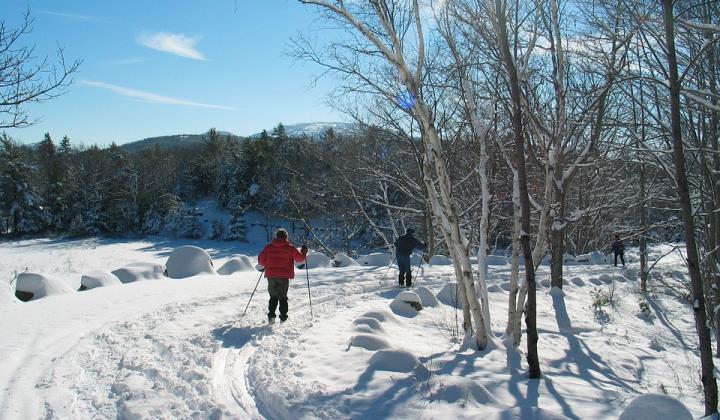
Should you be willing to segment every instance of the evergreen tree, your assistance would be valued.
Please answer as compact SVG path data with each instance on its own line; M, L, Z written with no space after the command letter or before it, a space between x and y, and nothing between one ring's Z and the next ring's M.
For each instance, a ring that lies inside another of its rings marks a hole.
M30 176L34 172L32 166L28 164L20 146L15 145L7 135L3 134L0 140L0 217L5 220L3 224L6 232L19 234L40 232L46 229L50 222L50 216L47 211L43 198L36 190Z

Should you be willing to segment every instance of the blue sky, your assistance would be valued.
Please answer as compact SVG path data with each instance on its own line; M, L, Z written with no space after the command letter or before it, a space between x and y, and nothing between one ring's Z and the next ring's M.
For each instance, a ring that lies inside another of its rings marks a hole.
M212 127L242 135L249 135L282 122L286 124L321 121L340 121L345 118L324 103L333 81L327 78L312 86L319 69L310 63L299 62L286 55L290 38L311 25L317 17L315 11L292 0L149 0L145 1L53 0L1 0L0 13L8 27L16 27L28 7L34 20L32 32L23 39L24 45L35 45L38 56L50 55L53 59L57 45L64 47L66 59L83 59L83 64L64 96L30 107L31 116L43 119L39 124L28 128L7 130L8 134L23 143L38 142L47 131L57 140L67 134L73 143L94 144L122 143L159 135L204 132Z

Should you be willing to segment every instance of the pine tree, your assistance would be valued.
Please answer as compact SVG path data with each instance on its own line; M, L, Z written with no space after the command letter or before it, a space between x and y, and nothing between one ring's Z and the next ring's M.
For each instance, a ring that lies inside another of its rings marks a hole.
M14 144L8 136L3 134L0 140L1 145L0 152L0 216L5 220L4 225L6 232L19 234L40 232L46 229L50 221L50 217L45 207L45 203L41 195L36 190L30 177L33 172L31 165L27 163L21 147Z

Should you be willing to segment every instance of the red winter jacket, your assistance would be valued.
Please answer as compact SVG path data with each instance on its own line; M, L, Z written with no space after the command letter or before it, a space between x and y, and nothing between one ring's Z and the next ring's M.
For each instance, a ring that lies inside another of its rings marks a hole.
M264 273L266 278L286 278L290 279L294 278L294 262L301 262L305 261L305 255L299 251L285 239L274 238L269 244L265 246L258 256L258 260L259 264L265 267Z

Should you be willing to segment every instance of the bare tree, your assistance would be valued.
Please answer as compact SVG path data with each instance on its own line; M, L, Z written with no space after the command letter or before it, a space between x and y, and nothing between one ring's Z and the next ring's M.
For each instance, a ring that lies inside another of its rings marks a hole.
M474 284L469 254L469 242L461 228L458 207L452 196L452 187L441 140L436 127L436 120L423 89L426 58L424 26L418 1L383 1L373 0L359 4L319 0L298 0L302 3L317 6L327 13L329 17L347 26L353 36L360 35L364 41L347 47L353 52L362 56L360 61L373 57L386 67L386 71L382 73L395 83L385 87L358 70L358 61L349 62L343 59L344 66L334 66L343 73L350 73L364 81L369 88L384 95L388 100L400 102L419 125L424 156L423 165L423 181L427 189L434 216L438 222L453 262L462 300L466 309L464 323L465 330L472 333L473 340L479 349L484 349L488 342L488 333ZM413 48L415 55L411 55Z
M38 121L30 116L26 106L31 103L43 102L62 94L64 88L72 83L71 75L77 71L81 62L77 59L71 63L66 62L62 48L57 49L57 63L50 63L48 56L38 60L36 56L34 47L22 45L23 37L29 33L33 22L28 11L23 17L23 21L19 28L9 28L4 20L0 20L0 128L20 128L32 125Z

